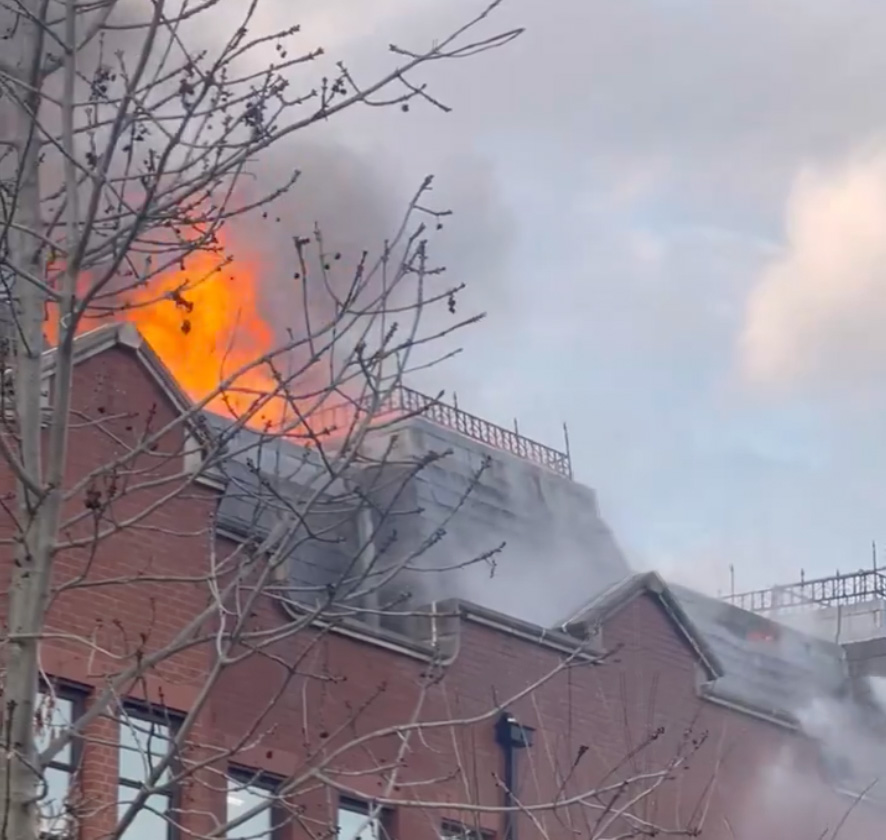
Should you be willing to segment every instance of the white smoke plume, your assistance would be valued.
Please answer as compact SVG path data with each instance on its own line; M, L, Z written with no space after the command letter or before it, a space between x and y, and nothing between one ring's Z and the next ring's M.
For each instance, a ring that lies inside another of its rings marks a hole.
M757 840L761 838L779 838L783 840L802 840L807 837L827 837L836 840L875 840L882 835L881 816L886 796L886 760L875 728L886 712L886 679L879 677L857 678L855 690L843 698L814 695L794 712L802 734L799 739L777 751L770 759L749 770L752 780L736 811L741 815L734 828L736 840Z

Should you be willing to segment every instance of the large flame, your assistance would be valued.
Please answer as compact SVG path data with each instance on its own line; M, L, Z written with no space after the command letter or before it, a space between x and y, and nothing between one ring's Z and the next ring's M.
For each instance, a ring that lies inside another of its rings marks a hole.
M353 418L326 402L321 412L312 412L310 430L298 422L295 402L274 374L287 375L283 356L274 357L275 368L260 360L280 347L273 329L261 312L259 290L261 271L256 262L242 259L228 263L216 252L194 251L177 266L155 276L144 285L121 292L112 317L133 323L190 398L198 402L210 397L205 408L224 417L245 418L247 426L282 431L304 438L341 432ZM57 314L52 312L49 319L47 338L52 345L57 341ZM220 383L244 368L248 368L220 392ZM316 407L316 397L297 407L300 413ZM81 321L80 332L95 327L95 319Z
M243 367L252 364L275 348L274 332L259 311L257 295L259 273L255 266L238 260L236 267L224 265L216 254L195 251L178 269L165 272L144 286L126 294L128 306L119 316L134 324L151 347L162 359L184 391L194 400L203 400L219 387L219 383ZM241 416L250 413L259 396L280 390L268 366L257 365L248 369L225 391L212 397L206 408L220 414ZM281 395L269 400L256 415L252 424L278 424L285 422L286 404Z

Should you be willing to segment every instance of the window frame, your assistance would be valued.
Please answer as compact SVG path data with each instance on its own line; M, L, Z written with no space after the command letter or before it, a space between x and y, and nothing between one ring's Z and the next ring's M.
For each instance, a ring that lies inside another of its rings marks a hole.
M371 802L343 795L339 795L336 805L336 840L341 840L338 818L340 812L344 810L352 813L361 814L368 817L372 806ZM375 818L378 828L378 836L372 840L392 840L391 824L393 817L393 812L390 808L379 807Z
M441 840L453 840L456 836L464 840L495 840L495 832L480 826L471 826L458 820L443 817L440 821L440 836Z
M89 688L66 680L48 676L39 680L36 697L37 704L42 706L43 698L54 697L56 701L64 701L70 704L70 715L72 724L85 712ZM70 753L67 761L61 761L56 758L48 763L44 769L48 770L52 769L66 774L67 778L66 798L69 798L72 792L77 793L79 782L77 775L82 766L83 752L83 739L80 735L72 737L69 743ZM71 832L61 833L43 830L41 814L38 830L41 839L50 840L68 836ZM69 818L76 824L76 813L68 811Z
M233 780L245 786L261 789L276 794L283 782L280 778L266 771L254 768L249 768L242 765L230 764L225 774L225 797L228 792L228 781ZM288 824L287 820L288 812L279 801L275 801L266 810L270 818L270 831L266 840L286 840ZM227 799L225 805L225 825L228 821Z
M167 728L170 742L174 740L182 721L182 716L177 712L168 708L136 700L128 699L121 704L121 710L113 717L118 727L117 738L117 768L115 789L117 793L117 816L119 820L120 794L121 787L136 791L140 790L143 783L124 777L121 772L120 759L123 748L121 736L122 727L127 725L127 719L137 722L156 724ZM166 814L170 817L166 820L167 831L164 840L181 840L181 831L178 823L181 812L181 785L177 782L170 782L168 792L151 794L168 797L169 804ZM173 776L180 768L180 761L173 750L169 771ZM119 840L125 840L125 832Z

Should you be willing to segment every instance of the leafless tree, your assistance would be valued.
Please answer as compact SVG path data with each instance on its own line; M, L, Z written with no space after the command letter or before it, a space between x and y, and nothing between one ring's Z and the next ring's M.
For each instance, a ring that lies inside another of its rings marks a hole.
M572 669L597 666L602 656L577 644L512 694L461 713L450 710L445 677L454 655L438 638L446 613L419 610L388 583L412 569L437 535L403 551L377 538L405 483L438 455L397 461L393 439L379 432L428 406L396 402L405 371L434 359L424 348L477 318L455 314L459 284L448 284L429 252L429 239L447 212L432 205L430 178L419 186L396 229L373 251L340 255L319 228L288 231L293 250L278 257L292 267L284 326L255 338L245 309L215 323L221 285L248 299L252 278L233 257L230 230L240 220L287 226L274 212L280 199L299 186L295 168L265 190L255 176L263 158L304 131L357 107L447 108L415 74L423 66L468 58L511 42L520 31L487 32L495 0L457 30L424 47L390 46L391 68L373 80L360 80L341 61L314 75L325 59L321 48L306 47L288 4L239 0L6 0L0 4L0 261L3 319L0 448L4 466L1 539L9 565L3 644L3 754L0 760L0 838L26 840L83 829L91 836L152 836L166 822L195 837L249 836L262 812L315 837L329 837L336 828L303 805L325 793L366 794L365 777L378 781L365 820L373 823L387 806L483 814L515 809L548 834L541 815L586 813L580 832L592 838L651 832L636 805L655 793L696 747L687 741L659 766L576 785L564 777L556 789L510 806L474 794L466 734ZM362 622L380 632L388 621L410 622L426 642L413 674L409 714L391 719L371 712L385 691L383 680L355 696L325 661L329 636ZM140 408L78 393L77 365L108 335L151 357L150 344L169 365L162 341L197 344L210 335L215 352L198 351L162 382L169 404ZM301 757L268 787L256 778L230 777L227 765L274 742L284 698L300 697ZM254 661L263 662L274 679L259 687L234 741L215 743L204 732L216 698ZM86 776L60 793L55 781L81 752L119 755L135 768L127 797ZM85 662L92 692L83 708L70 704L46 661L50 649ZM334 580L294 579L290 566L319 547L339 551ZM237 534L222 531L217 513L219 490L247 507ZM136 541L158 538L176 549L144 565L125 556ZM440 778L407 768L414 754L437 755L447 741L448 767ZM190 704L174 720L162 688L180 679L195 688ZM221 820L213 798L239 793L247 805ZM103 615L114 602L140 606L138 617ZM443 782L464 785L463 802L434 793ZM176 529L165 512L183 505L193 520ZM141 699L149 717L136 719L128 700ZM131 324L149 331L145 346ZM99 464L81 456L102 451Z

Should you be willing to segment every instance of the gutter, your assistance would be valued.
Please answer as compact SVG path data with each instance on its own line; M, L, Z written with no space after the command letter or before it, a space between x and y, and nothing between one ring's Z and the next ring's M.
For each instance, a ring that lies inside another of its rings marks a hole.
M535 645L553 650L572 657L576 660L592 662L598 661L605 650L593 640L588 641L579 639L558 629L551 629L457 598L453 598L435 602L433 608L438 612L455 616L478 625L483 626Z
M751 704L744 700L734 699L719 690L711 683L700 685L699 695L702 699L713 704L729 709L734 712L752 717L793 732L802 732L801 727L794 717L774 709L768 710Z
M440 653L427 644L379 627L373 627L359 620L346 617L331 619L321 613L310 622L309 626L319 631L324 630L397 653L424 662L435 661ZM304 619L312 610L297 604L283 597L273 598L290 620ZM447 658L439 663L444 666L452 663Z

